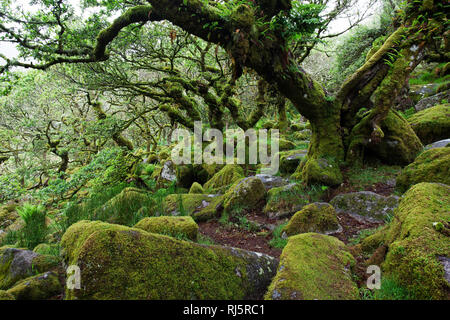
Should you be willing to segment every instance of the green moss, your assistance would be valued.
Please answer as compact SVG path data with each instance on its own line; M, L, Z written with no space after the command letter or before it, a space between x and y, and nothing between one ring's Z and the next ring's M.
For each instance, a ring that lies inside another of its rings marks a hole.
M299 210L305 205L309 202L302 187L296 184L291 184L286 186L273 188L268 191L267 198L267 202L263 212L271 218L275 217L279 218L293 214Z
M446 104L438 105L418 112L410 117L408 120L411 126L417 135L424 144L428 144L437 141L450 137L450 104Z
M228 214L234 215L237 214L241 214L241 210L251 210L255 208L261 201L263 201L266 193L264 185L260 179L253 177L244 178L233 185L227 192L224 196L224 211Z
M450 189L447 185L435 183L419 183L410 188L404 195L396 211L395 217L389 225L373 236L372 243L378 242L388 246L388 251L382 269L387 276L395 280L418 299L447 299L447 294L450 287L444 276L444 267L438 257L449 257L450 249L450 243L446 234L433 228L433 225L440 222L445 226L450 220L450 201L448 196ZM367 241L367 247L371 244Z
M311 137L311 131L309 130L302 130L304 131L296 132L293 135L294 139L300 141L309 140Z
M401 191L405 191L412 185L422 182L438 182L448 184L450 184L450 147L443 147L441 148L436 148L427 150L420 154L415 161L403 169L397 180L397 188Z
M376 157L382 160L386 163L393 164L400 164L402 165L411 163L423 148L423 146L419 139L412 129L408 122L396 111L390 110L385 119L380 125L380 129L383 134L380 143L372 143L370 138L373 131L371 124L373 109L353 128L348 144L347 160L354 161L359 161L366 158Z
M306 161L303 166L300 166L292 176L292 178L305 181L308 185L315 184L322 184L326 185L335 186L341 184L343 179L338 163L332 159L321 158L317 159L308 157Z
M178 217L166 216L162 216L158 217L151 217L145 218L138 222L133 228L141 229L148 232L162 234L170 236L179 237L179 236L184 237L193 241L196 241L198 236L198 226L192 218L187 216Z
M218 210L223 200L223 196L214 196L202 194L173 194L166 197L164 204L165 211L169 214L174 215L190 215L197 221L205 221L217 217L220 212Z
M56 252L59 253L59 245L57 244L51 244L44 243L40 244L33 249L33 252L35 252L42 255L55 255Z
M273 280L264 299L285 300L291 299L308 300L318 299L321 300L333 300L358 299L359 295L357 286L352 280L350 269L355 265L355 260L346 247L344 243L333 237L314 233L307 233L298 235L289 238L288 242L281 255L277 274Z
M37 273L45 272L57 267L60 263L60 261L57 257L48 255L40 255L31 251L7 247L3 247L0 251L0 289L8 289L18 281Z
M17 300L42 300L50 298L63 292L63 288L56 274L52 272L48 272L30 277L20 281L17 283L10 289L6 292L11 295Z
M66 299L231 299L260 298L274 273L276 259L232 248L201 245L147 232L142 230L103 223L83 221L71 226L63 237L62 241L67 263L78 265L81 270L82 290L66 290ZM80 242L80 237L85 240Z
M32 266L33 271L36 271L41 273L44 272L51 270L59 266L61 262L61 258L52 255L44 254L39 254L38 256L33 259Z
M13 300L15 300L14 296L6 291L2 290L0 290L0 301Z
M195 182L191 185L191 186L189 190L189 194L203 194L204 192L203 188L199 183Z
M380 230L368 236L361 241L361 248L363 252L371 254L372 253L381 246L384 245L386 234L387 227L385 227Z
M300 164L302 160L306 157L307 150L290 150L292 151L288 151L280 152L279 155L279 169L281 173L291 173L295 172L295 171Z
M284 230L289 237L298 234L311 232L322 233L326 234L335 231L339 229L339 225L334 207L326 203L313 203L304 207L291 218Z
M19 216L16 211L17 204L8 204L1 207L0 208L0 229L5 229L16 221L19 217Z
M94 211L94 218L97 219L114 223L127 225L133 222L135 214L140 208L144 207L152 208L155 204L155 200L150 197L151 196L144 191L136 188L125 188L120 194L109 200L106 204Z
M301 163L297 170L292 176L294 179L303 180L307 185L318 184L323 184L332 186L341 184L343 178L339 167L340 162L344 160L344 149L341 135L340 118L340 114L338 108L327 105L327 109L323 111L323 118L316 119L316 121L311 123L311 128L312 134L307 156L306 160Z
M295 148L295 143L286 139L281 138L278 140L279 146L279 150L282 151L286 151L291 150Z
M231 18L232 22L236 25L236 27L246 28L248 30L254 25L255 19L253 9L249 6L245 4L241 4L237 6L236 6L231 14Z
M222 193L228 189L230 185L243 178L244 176L244 172L242 168L238 165L227 165L218 172L208 181L203 185L205 192L216 193Z

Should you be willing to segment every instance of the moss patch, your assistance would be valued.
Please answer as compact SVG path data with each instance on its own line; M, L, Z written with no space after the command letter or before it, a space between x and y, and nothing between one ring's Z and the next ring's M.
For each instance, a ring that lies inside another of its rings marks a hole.
M251 210L255 208L257 204L264 200L266 192L264 185L261 180L255 177L247 177L234 184L227 192L224 196L224 211L229 214L235 215L236 214L240 214L244 210Z
M267 203L264 209L264 213L271 218L281 218L293 214L301 209L305 205L309 202L304 190L300 185L296 184L291 184L286 186L273 188L268 191L267 199Z
M155 204L155 200L150 197L145 191L135 188L126 188L119 194L110 200L101 207L96 210L94 216L97 219L114 223L126 225L133 221L135 215L140 208L145 207L151 208Z
M138 222L133 228L141 229L148 232L162 234L170 236L184 237L193 241L196 241L198 236L198 226L192 218L187 216L179 217L174 217L163 216L159 217L151 217L145 218Z
M229 187L231 185L244 177L244 172L242 168L238 165L227 165L218 172L208 181L204 185L204 191L212 193L222 193L226 191Z
M450 219L450 201L448 196L450 192L450 186L436 183L419 183L410 188L404 195L396 211L396 214L390 225L361 243L366 247L375 247L378 242L388 246L388 251L382 269L388 277L395 279L398 284L404 287L418 299L447 299L450 286L445 277L444 264L439 260L443 257L449 258L450 244L448 233L448 226ZM444 230L438 230L433 226L440 223L444 226Z
M48 255L40 255L32 251L5 247L0 250L0 289L8 289L18 281L27 277L31 276L36 273L41 273L53 269L59 265L60 261L57 257Z
M8 291L0 290L0 301L13 300L15 300L14 296L7 292Z
M290 151L280 152L279 154L279 158L280 164L279 169L281 173L291 173L295 172L295 171L300 164L303 159L305 159L307 152L307 150L292 150Z
M47 272L42 274L30 277L20 281L6 292L10 294L17 300L42 300L50 298L54 296L63 292L63 288L56 274L52 272Z
M5 229L16 221L19 217L19 216L16 211L17 204L8 204L1 207L0 208L0 230Z
M199 183L195 182L191 185L191 186L189 190L189 194L203 194L204 192L203 188Z
M238 249L214 246L206 246L151 233L138 229L103 223L83 221L71 226L64 235L62 241L66 260L69 265L74 264L80 266L82 290L66 290L67 299L254 299L261 298L275 272L276 260L270 257Z
M335 211L333 207L327 203L313 203L304 207L291 218L284 230L288 236L291 236L302 233L314 232L319 233L328 233L333 232L339 229L339 225Z
M217 217L220 213L221 206L223 201L223 196L199 194L173 194L166 197L164 203L164 207L167 214L174 215L190 215L197 221L205 221Z
M381 123L380 128L383 135L379 143L372 143L371 136L373 129L370 123L372 119L372 110L353 128L348 144L347 160L362 158L358 160L366 158L370 158L374 155L389 164L398 164L403 165L411 163L423 148L423 145L407 121L396 111L390 110L385 120Z
M281 255L277 274L273 280L264 299L283 300L311 300L315 299L324 300L334 300L355 299L359 298L358 288L352 280L350 269L355 265L355 260L346 247L344 243L333 237L314 233L307 233L298 235L289 238L288 242Z
M443 139L450 138L450 104L446 104L438 105L418 112L409 118L408 120L411 126L417 135L424 144L428 144Z
M397 188L401 191L405 191L412 185L422 182L438 182L448 184L450 185L450 147L444 147L442 148L436 148L425 151L420 155L419 155L415 161L403 169L397 180Z

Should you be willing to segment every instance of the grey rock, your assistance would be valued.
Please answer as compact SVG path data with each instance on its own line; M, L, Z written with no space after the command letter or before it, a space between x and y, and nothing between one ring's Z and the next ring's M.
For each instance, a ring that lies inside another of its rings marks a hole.
M410 88L409 96L411 97L413 101L419 101L428 96L430 96L436 93L436 90L439 85L440 84L426 84L424 85L411 85Z
M449 144L450 144L450 139L446 139L438 141L437 141L430 144L424 147L425 150L436 148L445 147Z
M442 256L440 257L438 257L438 259L442 264L444 268L445 278L448 284L450 285L450 258Z
M266 190L267 191L275 187L279 187L287 185L289 183L288 180L278 176L274 176L269 174L256 174L255 177L261 180Z
M33 275L33 260L39 255L32 251L28 250L24 250L13 248L5 248L0 254L0 270L4 270L5 274L0 274L0 289L8 289L12 285L19 280L26 278Z
M420 111L434 106L440 104L442 100L449 100L450 98L450 91L445 91L447 92L441 92L437 94L421 99L414 107L416 111Z
M297 152L286 156L284 155L280 157L280 171L283 173L293 173L297 168L302 160L306 157L307 153L307 150L301 150Z
M165 162L163 167L161 171L160 178L167 181L176 181L176 173L175 166L173 162L169 160Z
M385 197L369 191L363 191L361 192L357 192L338 195L331 200L330 203L338 213L347 213L359 221L378 222L382 222L388 215L392 215L399 202L399 197L393 196Z

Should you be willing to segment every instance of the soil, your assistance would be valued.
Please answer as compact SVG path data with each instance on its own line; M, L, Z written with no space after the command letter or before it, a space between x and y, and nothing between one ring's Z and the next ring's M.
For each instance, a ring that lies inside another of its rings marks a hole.
M207 222L199 223L199 228L201 234L210 238L217 244L244 249L257 252L264 253L277 258L281 255L281 250L270 246L269 242L271 238L269 231L264 235L260 234L261 231L253 232L239 227L228 225L224 225L217 221L209 221Z
M347 179L343 184L336 188L330 190L325 196L323 201L328 202L336 196L340 194L363 191L369 191L376 193L383 196L389 196L394 193L395 185L387 183L379 182L373 185L365 187L362 191L361 188L357 188L349 183Z
M337 214L337 216L339 223L342 227L342 232L330 234L332 236L334 236L346 244L350 243L351 240L358 235L360 231L367 229L371 229L376 228L384 223L368 222L361 222L354 218L348 214L344 213L340 214Z

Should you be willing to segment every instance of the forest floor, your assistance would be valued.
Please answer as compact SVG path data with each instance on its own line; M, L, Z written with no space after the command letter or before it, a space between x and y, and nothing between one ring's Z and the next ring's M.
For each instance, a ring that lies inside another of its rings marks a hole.
M290 217L278 220L269 218L263 213L262 210L246 214L244 222L240 221L235 223L223 223L217 220L199 223L199 228L200 234L209 239L215 244L235 247L257 252L264 253L277 258L280 256L282 249L273 247L270 243L273 238L272 232L276 227L286 223ZM354 170L343 168L344 182L338 187L329 189L323 196L320 201L328 202L337 195L346 193L362 191L371 191L383 196L389 196L395 194L395 178L399 171L399 167L380 166L382 167L373 166ZM358 237L362 231L378 228L384 223L365 222L361 222L346 213L337 214L339 222L342 227L342 231L331 234L346 244L351 244L358 241Z

